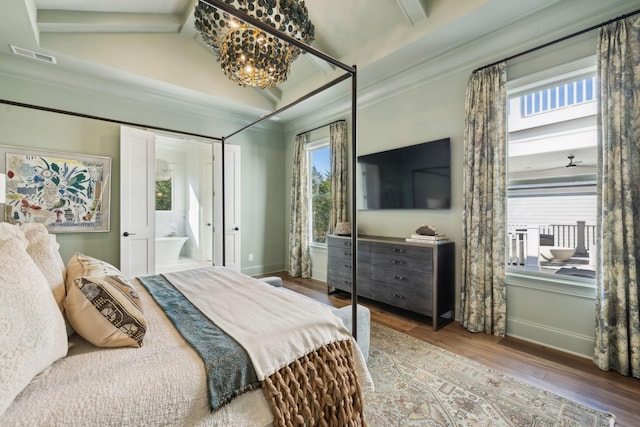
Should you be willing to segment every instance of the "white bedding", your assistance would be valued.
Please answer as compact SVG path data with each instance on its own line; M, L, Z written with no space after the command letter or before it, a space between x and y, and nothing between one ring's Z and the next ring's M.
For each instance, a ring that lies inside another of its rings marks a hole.
M141 284L136 279L130 282L140 295L149 326L141 348L97 348L75 335L70 338L71 346L67 357L58 361L37 377L20 394L0 419L0 426L64 425L69 426L110 426L119 425L142 426L160 425L183 426L272 426L271 412L261 389L246 393L214 413L210 413L204 365L198 356L175 329ZM355 344L354 349L358 354L355 358L364 391L371 387L371 381L358 348Z

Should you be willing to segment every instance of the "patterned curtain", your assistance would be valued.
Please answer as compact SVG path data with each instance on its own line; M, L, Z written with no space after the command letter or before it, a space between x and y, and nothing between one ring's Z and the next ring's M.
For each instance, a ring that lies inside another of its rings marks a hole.
M506 331L505 245L506 199L506 143L507 139L506 118L506 65L502 63L472 73L468 82L465 108L464 161L463 183L464 189L462 256L461 324L471 332L481 331L503 337Z
M305 147L308 138L307 134L297 135L295 143L294 152L293 174L291 192L291 213L289 239L289 246L290 250L289 259L289 274L293 277L311 278L311 266L309 249L308 220L308 193L307 184L308 168Z
M339 121L330 125L330 142L331 164L331 185L330 192L332 204L331 205L330 220L328 228L328 233L332 233L337 223L348 221L347 205L348 191L348 173L347 126L345 121Z
M601 28L598 49L598 76L601 86L599 164L600 174L598 182L598 229L601 243L597 249L596 304L596 328L594 362L603 370L615 370L624 375L640 378L640 326L638 273L640 268L640 180L640 16L621 20Z

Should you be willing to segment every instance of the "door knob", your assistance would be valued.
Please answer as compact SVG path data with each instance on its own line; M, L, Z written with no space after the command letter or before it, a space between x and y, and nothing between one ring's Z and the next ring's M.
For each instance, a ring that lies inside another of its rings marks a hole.
M213 224L210 223L206 223L206 226L210 226Z
M127 237L131 235L136 235L136 233L134 233L124 232L123 235L125 237Z
M239 231L239 228L238 227L234 227L233 230L235 231Z

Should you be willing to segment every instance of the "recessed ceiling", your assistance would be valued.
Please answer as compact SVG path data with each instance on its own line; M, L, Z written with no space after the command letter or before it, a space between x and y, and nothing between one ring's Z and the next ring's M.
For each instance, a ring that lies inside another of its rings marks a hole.
M157 93L161 92L233 112L243 112L258 116L275 110L341 75L343 71L305 53L293 64L289 79L275 90L262 90L238 87L223 75L211 50L203 44L194 28L193 10L197 0L5 0L0 8L0 58L10 54L9 45L56 57L56 70L39 71L36 67L25 63L22 71L39 72L39 76L66 72L87 79L92 77L120 85L143 86ZM614 9L628 9L633 0L612 0L605 4L598 0L464 0L305 0L316 29L316 37L313 47L348 65L357 65L359 89L364 91L381 85L395 91L399 84L389 85L390 79L419 68L424 64L437 64L437 59L491 35L505 26L514 25L550 8L558 11L552 15L556 29L575 24L578 18L587 19L596 13L605 14ZM577 9L570 4L589 2L589 8ZM326 94L323 102L334 101L339 94ZM286 114L281 116L285 122L295 116Z

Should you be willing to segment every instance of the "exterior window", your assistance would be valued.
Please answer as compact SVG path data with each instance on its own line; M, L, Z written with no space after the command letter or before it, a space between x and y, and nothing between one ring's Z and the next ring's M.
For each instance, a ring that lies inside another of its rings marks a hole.
M309 204L310 244L316 244L325 245L330 218L331 201L330 196L331 178L330 155L330 149L328 139L308 144L307 150L309 170L308 178L309 180Z
M595 67L567 72L566 68L550 80L548 70L538 83L530 77L519 87L516 81L508 85L509 111L509 123L507 212L507 266L509 271L524 271L556 275L557 278L578 277L590 279L595 277L596 219L597 204L596 193L597 165L597 93Z
M168 180L163 180L155 181L156 201L156 206L155 210L160 211L171 211L173 208L172 200L173 186L173 180L171 176Z

